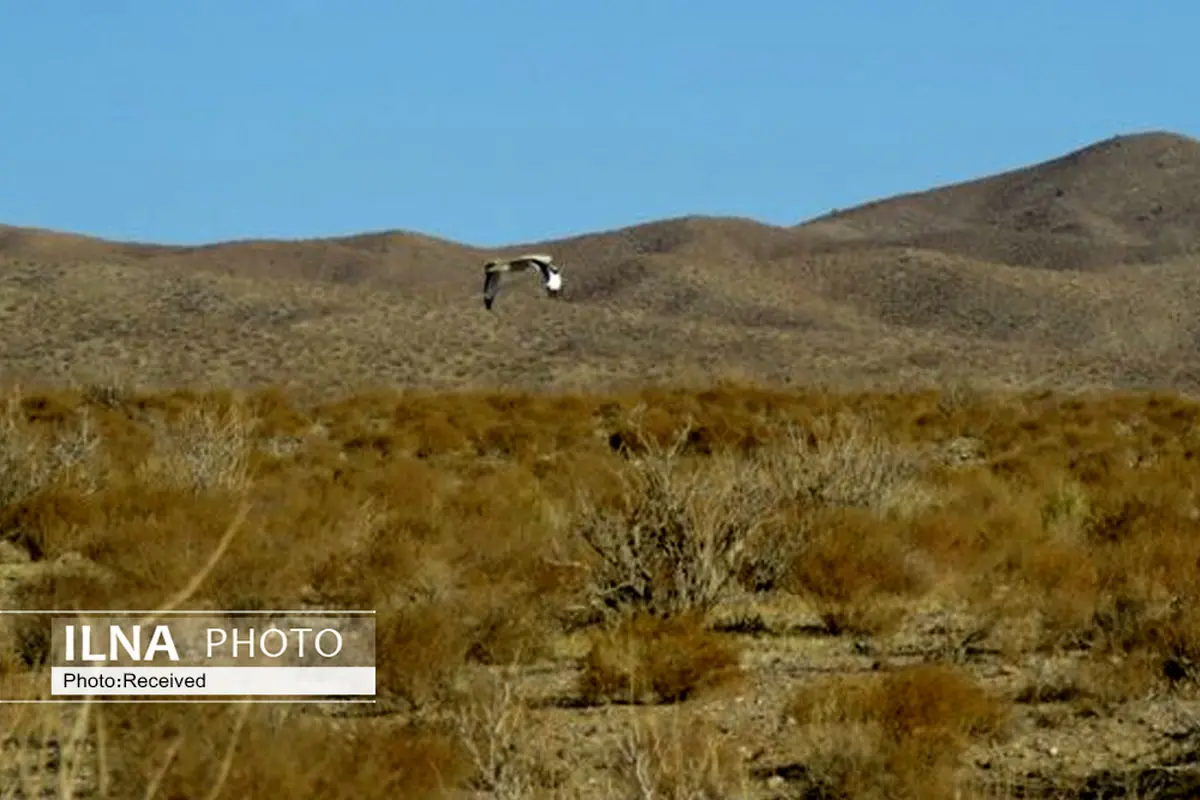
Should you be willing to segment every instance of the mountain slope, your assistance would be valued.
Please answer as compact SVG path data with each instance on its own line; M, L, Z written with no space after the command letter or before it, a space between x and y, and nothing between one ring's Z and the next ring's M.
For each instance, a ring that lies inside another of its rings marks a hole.
M874 202L787 228L746 219L694 216L491 250L403 231L298 241L242 241L187 247L112 242L64 233L0 226L0 379L31 382L114 379L146 383L295 384L325 389L388 383L448 387L499 383L532 387L699 380L729 375L776 382L918 385L960 378L1004 384L1162 386L1200 390L1200 269L1200 142L1168 133L1120 136L1023 169ZM566 267L565 301L548 302L533 276L511 276L492 314L484 311L479 297L483 259L530 249L551 251Z
M1115 137L1042 163L981 179L882 200L819 218L798 227L820 236L836 236L841 242L902 244L1010 264L1062 269L1095 269L1125 263L1151 263L1200 250L1200 140L1168 133L1154 132Z

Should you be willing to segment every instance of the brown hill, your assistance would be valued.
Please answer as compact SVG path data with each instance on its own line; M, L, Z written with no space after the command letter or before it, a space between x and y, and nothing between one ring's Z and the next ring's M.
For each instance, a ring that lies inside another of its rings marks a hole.
M825 216L798 227L822 236L874 246L884 243L925 248L1003 263L1059 269L1097 269L1124 263L1154 263L1196 251L1200 235L1200 141L1174 134L1153 132L1111 138L1047 162L972 181L891 198Z
M993 383L1200 387L1197 255L1200 251L1200 142L1169 133L1121 136L1027 168L867 204L789 228L744 219L691 216L547 242L524 243L494 251L401 231L299 241L241 241L189 247L114 242L63 233L0 226L0 377L25 381L120 380L147 384L214 383L250 385L268 382L332 388L363 384L585 386L740 377L766 381L909 385L963 379ZM485 256L533 248L552 251L566 267L565 302L547 302L532 276L507 282L494 314L482 309L480 265Z

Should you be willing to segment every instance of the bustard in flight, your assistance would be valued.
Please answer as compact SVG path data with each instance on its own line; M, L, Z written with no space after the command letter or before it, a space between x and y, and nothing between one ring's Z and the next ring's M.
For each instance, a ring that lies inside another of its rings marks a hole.
M552 298L558 297L562 287L562 278L559 268L552 264L551 255L534 253L521 255L511 259L489 261L484 265L485 277L483 293L485 308L490 310L498 293L502 274L510 272L520 272L535 268L540 271L547 295Z

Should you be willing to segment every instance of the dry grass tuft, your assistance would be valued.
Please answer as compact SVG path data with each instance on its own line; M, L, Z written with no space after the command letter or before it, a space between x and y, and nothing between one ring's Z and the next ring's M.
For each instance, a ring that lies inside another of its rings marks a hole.
M615 785L609 796L637 798L641 800L709 800L750 796L748 771L741 753L720 735L713 725L696 720L683 720L674 713L668 719L643 717L631 711L622 730L618 747L620 758Z
M918 480L923 463L916 453L889 440L887 436L872 419L849 414L823 415L813 420L806 431L793 425L782 431L771 447L763 448L764 468L781 486L781 490L792 501L806 506L866 509L880 514L920 507L925 499Z
M154 439L154 450L143 466L142 480L164 487L183 488L199 492L210 491L235 491L245 486L249 477L249 460L251 449L252 422L242 408L234 405L222 412L200 408L189 408L171 425L161 424Z
M640 613L628 617L612 628L595 634L591 647L584 659L579 685L580 696L590 704L610 702L643 703L675 703L684 701L703 691L730 684L741 677L740 647L730 638L708 630L700 617L693 614L661 619Z
M476 789L500 800L520 800L531 796L537 787L539 766L532 758L533 731L525 708L512 683L502 678L490 676L475 684L454 715L456 736L473 769L472 785Z

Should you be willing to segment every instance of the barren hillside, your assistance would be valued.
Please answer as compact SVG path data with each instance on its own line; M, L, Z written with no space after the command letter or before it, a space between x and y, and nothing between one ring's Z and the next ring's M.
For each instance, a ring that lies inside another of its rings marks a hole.
M1200 141L1167 133L1154 132L1112 138L1036 165L964 183L891 198L831 214L798 227L813 234L871 246L884 242L927 248L991 261L1056 269L1102 269L1125 263L1153 263L1197 251L1200 214Z
M1148 133L1116 137L1028 168L866 204L787 229L738 218L686 217L548 242L519 243L497 252L401 231L299 241L249 241L185 247L110 242L71 234L0 226L0 363L7 381L135 381L144 385L192 383L286 384L329 390L370 385L583 387L735 377L774 383L912 385L963 379L992 384L1200 388L1197 312L1200 299L1200 142L1176 134ZM565 301L547 302L533 276L517 276L506 284L493 314L485 311L479 298L483 258L533 248L551 252L565 265Z

